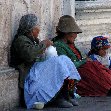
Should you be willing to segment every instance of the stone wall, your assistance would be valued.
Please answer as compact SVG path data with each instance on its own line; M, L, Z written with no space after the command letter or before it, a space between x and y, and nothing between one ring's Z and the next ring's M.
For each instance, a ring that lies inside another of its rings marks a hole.
M9 68L3 68L1 69L0 67L0 111L8 111L12 109L13 107L18 106L19 106L19 97L18 82L18 75L17 71L13 70L15 69Z
M0 59L0 66L8 66L7 59L8 52L10 45L11 41L16 33L21 16L27 13L34 13L40 18L41 30L40 35L40 39L45 39L46 37L51 38L55 36L55 28L57 24L59 17L64 14L68 14L74 16L74 1L72 0L45 0L45 2L42 0L1 0L0 3L0 39Z
M111 0L99 0L95 1L84 1L86 2L82 1L76 2L76 19L79 25L83 31L83 33L81 34L79 34L78 41L83 42L81 41L85 42L83 41L88 41L92 40L92 38L98 35L107 35L111 36L111 26L110 28L111 24Z
M7 54L8 56L9 44L11 36L11 6L12 0L8 0L8 3L7 0L1 0L0 3L0 66L7 66L7 58L8 60L7 56L8 58Z
M78 36L76 40L76 42L80 49L86 53L89 51L90 47L91 39L92 41L93 37L100 35L104 35L109 37L109 41L111 42L111 0L98 0L94 1L77 1L75 6L75 11L76 15L75 17L77 21L78 25L79 25L83 32L84 33L78 34Z
M16 33L19 23L19 21L22 15L29 13L33 13L37 15L40 19L41 29L41 31L39 35L40 39L42 40L46 38L51 38L55 36L55 28L57 24L59 17L66 14L71 15L76 18L77 22L83 31L83 33L78 35L77 42L76 41L77 44L81 49L87 51L85 52L86 54L90 47L90 41L95 35L106 34L104 33L109 33L111 29L110 24L111 26L111 20L110 13L111 11L110 6L111 2L108 3L108 7L98 7L99 5L96 6L92 8L92 7L87 8L81 7L84 5L79 4L76 8L76 17L75 14L75 0L25 0L0 0L0 88L1 86L0 95L0 110L5 111L7 111L13 107L18 105L19 98L18 83L18 72L8 66L9 52L11 42L13 38Z
M18 72L8 66L9 54L9 52L10 46L14 36L16 33L19 23L19 21L22 15L29 13L33 13L37 15L39 18L40 19L41 31L39 35L40 39L42 40L46 38L51 38L55 36L55 28L57 24L59 17L65 14L68 14L74 16L74 9L75 11L74 4L74 0L32 0L0 0L0 89L1 87L0 94L0 110L3 111L7 111L11 109L15 106L19 105L19 98L18 79L19 75Z

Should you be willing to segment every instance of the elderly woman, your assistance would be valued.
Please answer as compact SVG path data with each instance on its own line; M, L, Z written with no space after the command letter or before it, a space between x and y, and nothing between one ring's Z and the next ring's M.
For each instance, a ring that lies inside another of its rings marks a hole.
M109 92L111 88L111 71L107 68L103 66L103 65L96 61L92 61L89 57L85 58L83 58L83 56L79 50L75 45L74 42L77 35L78 34L82 32L81 30L76 23L73 17L68 15L63 15L59 20L59 22L57 28L57 36L53 39L54 43L55 48L56 47L59 56L60 55L65 55L69 57L75 65L78 70L78 71L81 76L81 80L77 85L77 93L82 96L106 96Z
M19 27L16 35L13 41L11 49L12 59L11 66L13 66L19 69L20 75L20 82L19 80L20 88L25 91L24 92L24 96L26 105L28 109L33 108L34 103L37 102L43 102L46 104L53 102L54 103L59 107L71 107L75 105L77 105L76 102L73 97L74 96L73 91L74 93L75 81L73 80L80 80L80 78L79 74L71 60L68 57L64 56L59 56L55 55L51 56L48 56L47 59L44 57L44 53L47 47L48 48L51 44L52 46L52 42L47 39L40 42L39 43L38 35L40 30L39 27L39 22L37 17L33 14L27 14L22 17L20 21Z

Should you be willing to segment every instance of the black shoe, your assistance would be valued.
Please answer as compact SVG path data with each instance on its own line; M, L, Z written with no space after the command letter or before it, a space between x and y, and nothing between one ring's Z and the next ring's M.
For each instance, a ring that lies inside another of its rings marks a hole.
M69 102L72 103L73 106L78 106L80 104L74 99L69 99Z
M111 96L111 89L110 89L107 94L107 96Z
M61 108L68 108L73 107L73 104L66 100L62 98L58 99L53 103L58 107Z

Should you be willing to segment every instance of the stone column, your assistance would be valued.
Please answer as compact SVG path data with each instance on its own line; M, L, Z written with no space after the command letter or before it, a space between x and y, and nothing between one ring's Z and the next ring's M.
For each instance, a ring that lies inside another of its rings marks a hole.
M0 59L0 66L8 66L8 54L9 48L11 41L16 33L21 16L27 13L35 13L40 18L41 26L40 38L43 39L48 38L46 37L51 38L55 36L55 28L58 22L59 17L66 14L74 16L75 14L75 8L74 10L75 1L73 0L46 0L45 2L42 0L15 0L11 0L5 1L7 0L1 0L0 3L0 39Z
M11 33L12 29L11 24L12 6L13 2L12 0L0 0L0 110L5 111L7 111L13 107L19 104L18 99L18 73L13 69L8 67L8 57L10 44L11 38Z
M33 13L37 15L40 19L41 31L39 35L40 39L42 40L46 38L53 38L55 35L55 30L59 19L62 15L66 14L74 16L74 0L32 0L0 0L0 88L1 86L0 95L0 109L3 111L7 111L15 106L17 106L19 102L19 98L18 79L18 73L16 70L9 67L8 64L9 51L11 43L12 40L17 31L20 19L22 16L23 15L29 13Z
M10 28L11 24L11 6L12 0L8 0L8 3L7 0L0 0L0 67L7 66L8 66L7 59L8 61L8 50L11 33L11 26Z
M51 38L55 36L55 28L57 25L58 21L60 17L61 16L66 14L74 16L75 15L75 11L74 7L75 1L73 0L46 0L45 2L42 0L11 0L5 1L7 0L1 0L0 3L0 39L0 59L0 66L4 67L8 67L8 52L10 47L11 41L16 33L19 23L21 16L27 13L35 13L38 17L39 15L41 26L40 39L42 40L46 38Z
M13 5L12 3L11 17L11 27L12 31L11 34L11 38L12 40L15 35L18 28L19 22L21 17L25 14L30 13L30 0L12 0L13 2L12 1Z
M51 38L55 36L55 28L57 24L59 18L62 14L62 7L61 0L46 0L45 2L42 0L33 0L33 3L31 0L31 12L35 13L40 18L41 30L39 35L41 40L45 39L46 38Z
M74 4L75 6L75 0L46 0L45 2L41 0L34 0L29 2L31 2L31 12L32 12L39 16L41 24L41 31L39 35L41 40L45 39L46 38L53 38L55 35L56 30L55 30L59 19L60 17L60 16L68 14L68 15L72 15L74 18L75 13L75 9Z
M62 8L63 12L62 10L63 13L61 14L66 15L70 15L74 17L75 17L75 0L63 0L61 1L62 5Z

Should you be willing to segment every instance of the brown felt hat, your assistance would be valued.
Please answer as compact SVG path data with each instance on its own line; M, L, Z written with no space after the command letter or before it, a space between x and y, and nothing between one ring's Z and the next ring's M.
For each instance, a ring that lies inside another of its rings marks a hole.
M57 27L57 31L58 30L65 33L73 32L78 33L82 33L82 31L76 23L74 18L72 16L68 15L63 15L65 16L60 17L59 22Z

